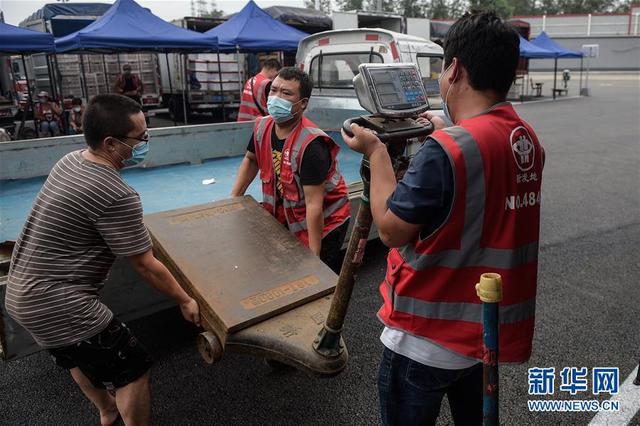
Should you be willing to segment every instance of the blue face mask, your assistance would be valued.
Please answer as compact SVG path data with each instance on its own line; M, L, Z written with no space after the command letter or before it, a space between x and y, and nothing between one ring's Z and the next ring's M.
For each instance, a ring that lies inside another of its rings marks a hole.
M131 167L139 164L143 162L146 156L149 151L149 141L142 141L134 146L132 147L116 138L116 140L130 148L132 152L132 156L130 158L126 159L123 158L122 160L124 167Z
M455 82L450 84L450 86L443 100L442 104L443 112L446 118L453 123L454 123L449 111L447 101L449 93L452 87ZM441 85L441 81L445 73L450 69L453 64L453 62L446 70L441 73L439 79L438 77L438 82L440 90L440 92L442 92Z
M295 104L287 100L280 98L276 96L269 96L267 104L267 108L269 115L273 118L276 123L284 123L293 119L295 115L292 112L292 107L296 104L302 101L302 100L295 103Z

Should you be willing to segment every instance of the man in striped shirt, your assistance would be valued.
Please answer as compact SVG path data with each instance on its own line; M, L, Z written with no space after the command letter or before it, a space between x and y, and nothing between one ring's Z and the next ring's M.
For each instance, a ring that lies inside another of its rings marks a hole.
M49 351L58 365L69 370L83 392L100 411L101 425L113 424L120 414L127 424L148 424L150 415L149 374L151 359L145 348L99 299L98 294L116 257L127 257L134 269L155 288L176 300L185 319L199 325L199 311L197 303L181 288L166 267L153 256L150 237L144 224L140 196L122 180L119 169L141 162L148 149L148 134L144 115L139 104L122 95L100 95L93 98L82 121L88 148L68 154L55 165L37 197L14 249L8 280L6 299L7 312L33 336L37 343ZM115 389L115 398L107 391Z

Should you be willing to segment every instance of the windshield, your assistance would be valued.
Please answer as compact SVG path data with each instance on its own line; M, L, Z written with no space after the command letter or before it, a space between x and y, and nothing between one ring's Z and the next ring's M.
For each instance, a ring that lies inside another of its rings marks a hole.
M382 56L374 52L344 52L340 53L335 53L318 55L312 59L309 71L314 83L314 87L319 88L353 88L353 78L359 73L358 66L363 63L383 63Z
M438 109L442 108L442 101L440 97L440 93L438 81L442 68L443 58L440 56L433 56L421 54L418 54L417 59L417 64L420 71L431 109Z

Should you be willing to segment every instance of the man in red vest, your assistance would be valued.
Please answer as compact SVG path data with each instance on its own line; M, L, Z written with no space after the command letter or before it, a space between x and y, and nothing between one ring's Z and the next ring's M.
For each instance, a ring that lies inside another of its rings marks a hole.
M270 115L256 119L253 134L242 162L231 195L242 196L259 171L263 195L263 207L279 220L292 233L335 271L339 269L339 252L345 237L350 216L350 206L346 185L337 165L338 145L324 132L303 115L312 92L312 83L308 74L294 67L286 67L281 70L271 85L267 107Z
M383 242L392 249L388 255L386 275L380 289L384 303L378 314L385 327L381 339L386 348L381 362L378 383L383 424L435 425L443 396L447 395L454 422L458 425L482 425L482 307L475 290L480 274L489 271L501 274L503 282L503 299L500 306L500 362L526 362L531 355L534 324L540 213L540 192L544 153L532 128L521 119L505 98L514 78L519 55L519 36L493 13L482 12L464 15L450 29L444 42L444 63L439 82L444 112L454 125L447 128L441 118L428 114L422 118L432 120L436 129L415 156L402 180L397 183L386 148L374 134L354 125L354 138L345 137L346 143L355 150L368 156L371 164L371 206L373 218Z
M268 59L263 62L261 71L245 83L242 95L237 121L252 121L259 117L268 115L267 106L267 97L269 93L269 85L276 76L281 68L280 62L275 59Z

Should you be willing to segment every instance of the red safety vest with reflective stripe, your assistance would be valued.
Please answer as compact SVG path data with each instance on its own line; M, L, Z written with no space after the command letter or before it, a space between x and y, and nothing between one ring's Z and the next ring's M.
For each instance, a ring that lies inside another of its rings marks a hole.
M245 82L240 104L237 121L251 121L263 116L267 115L266 90L266 86L272 81L260 73ZM260 108L256 105L256 101L260 103Z
M496 272L502 276L503 298L500 304L499 357L500 362L525 362L531 355L534 326L540 211L540 192L544 153L532 128L519 118L511 105L504 103L496 106L487 113L463 121L457 126L434 132L431 137L441 145L450 159L454 173L455 191L451 212L441 227L430 235L399 249L392 249L388 255L386 276L380 287L384 303L377 316L388 326L424 338L464 356L482 359L482 305L474 288L483 272Z
M328 145L331 157L331 165L325 181L325 186L323 206L324 222L323 237L346 221L350 216L350 205L346 184L337 166L337 155L340 147L324 132L304 116L296 128L290 133L285 142L282 153L280 180L282 184L282 202L284 215L279 215L276 209L276 179L273 163L271 140L271 134L274 122L270 115L256 120L254 128L254 140L256 157L262 183L263 201L262 206L282 222L302 242L308 246L308 237L306 217L306 207L303 187L300 180L299 171L305 150L309 143L319 137Z

